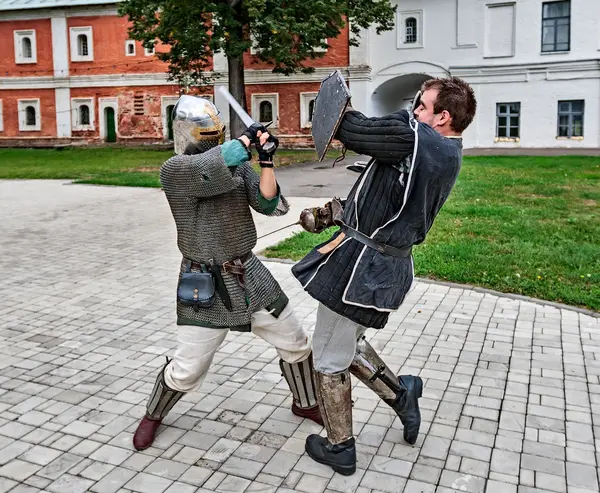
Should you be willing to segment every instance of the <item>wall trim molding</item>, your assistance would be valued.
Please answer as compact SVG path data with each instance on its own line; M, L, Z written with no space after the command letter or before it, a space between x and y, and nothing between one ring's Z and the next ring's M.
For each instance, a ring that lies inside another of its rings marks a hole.
M62 77L46 76L24 77L0 77L0 90L39 89L72 88L141 86L179 86L175 81L169 81L166 73L137 73L135 74L106 74ZM263 70L245 70L245 77L246 85L263 84L284 84L313 82L319 83L335 70L340 70L347 80L370 80L370 67L326 67L318 68L311 74L296 74L289 76L274 74L269 69ZM227 85L227 72L216 73L206 72L206 76L216 76L214 85ZM208 84L204 87L209 87L214 84Z
M101 16L118 16L118 10L116 6L117 2L114 2L114 6L109 5L83 6L56 8L26 9L4 10L0 10L0 21L36 20L43 19L49 19L53 17L78 17Z

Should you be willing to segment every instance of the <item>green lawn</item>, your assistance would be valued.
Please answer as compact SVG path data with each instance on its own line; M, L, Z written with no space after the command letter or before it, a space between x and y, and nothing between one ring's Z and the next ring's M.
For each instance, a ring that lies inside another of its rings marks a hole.
M161 164L174 154L171 150L153 150L118 148L66 148L64 149L0 149L0 179L71 179L78 183L87 183L109 185L152 187L160 187L158 175ZM276 166L317 160L315 150L290 150L280 149L275 156ZM336 157L340 152L329 152L328 157Z
M438 217L425 242L414 249L416 276L462 283L600 310L600 157L570 157L465 157L462 171L454 191ZM319 236L302 233L267 251L267 256L299 259L311 248L328 237L330 232Z

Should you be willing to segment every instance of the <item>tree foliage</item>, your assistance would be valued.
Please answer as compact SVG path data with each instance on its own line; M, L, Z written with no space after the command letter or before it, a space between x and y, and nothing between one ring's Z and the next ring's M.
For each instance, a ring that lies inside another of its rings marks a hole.
M273 65L273 72L288 75L297 72L312 72L312 68L306 65L306 61L323 56L323 52L315 51L316 47L327 48L323 40L338 37L346 21L350 21L351 35L350 43L357 46L360 29L375 26L377 33L393 29L395 7L387 0L163 0L125 0L120 5L120 15L127 15L132 24L130 35L150 49L156 41L168 46L169 50L156 52L159 58L168 63L171 78L183 85L193 85L210 82L208 72L211 56L215 53L223 53L229 58L241 60L243 54L254 44L259 59Z

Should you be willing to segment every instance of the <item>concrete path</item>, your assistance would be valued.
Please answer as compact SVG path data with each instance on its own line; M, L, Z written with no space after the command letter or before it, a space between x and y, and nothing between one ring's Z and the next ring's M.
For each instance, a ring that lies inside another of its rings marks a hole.
M280 374L275 351L253 335L229 333L201 392L186 395L175 407L153 447L137 453L130 442L159 368L175 348L174 297L178 254L175 243L175 229L161 190L83 186L59 182L0 182L0 493L116 493L298 492L415 493L462 491L500 493L566 492L579 493L598 491L600 428L600 320L573 310L419 281L384 331L368 331L368 339L396 372L420 374L425 382L422 434L414 447L403 443L401 425L389 409L359 382L354 386L354 431L357 438L359 468L355 476L343 477L309 459L303 451L305 435L323 430L290 414L290 395ZM293 300L307 328L314 327L316 305L290 276L290 264L267 263ZM310 200L291 199L294 209L290 223ZM259 235L276 228L273 219L258 223Z

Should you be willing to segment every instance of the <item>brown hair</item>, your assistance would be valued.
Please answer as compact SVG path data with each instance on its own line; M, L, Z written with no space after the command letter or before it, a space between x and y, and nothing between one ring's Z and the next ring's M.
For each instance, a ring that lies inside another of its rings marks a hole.
M438 95L433 110L436 115L445 110L452 116L451 128L456 132L461 133L471 124L476 112L477 104L474 92L468 83L461 79L456 77L451 77L447 78L436 78L425 81L422 86L421 91L432 89L438 90Z

